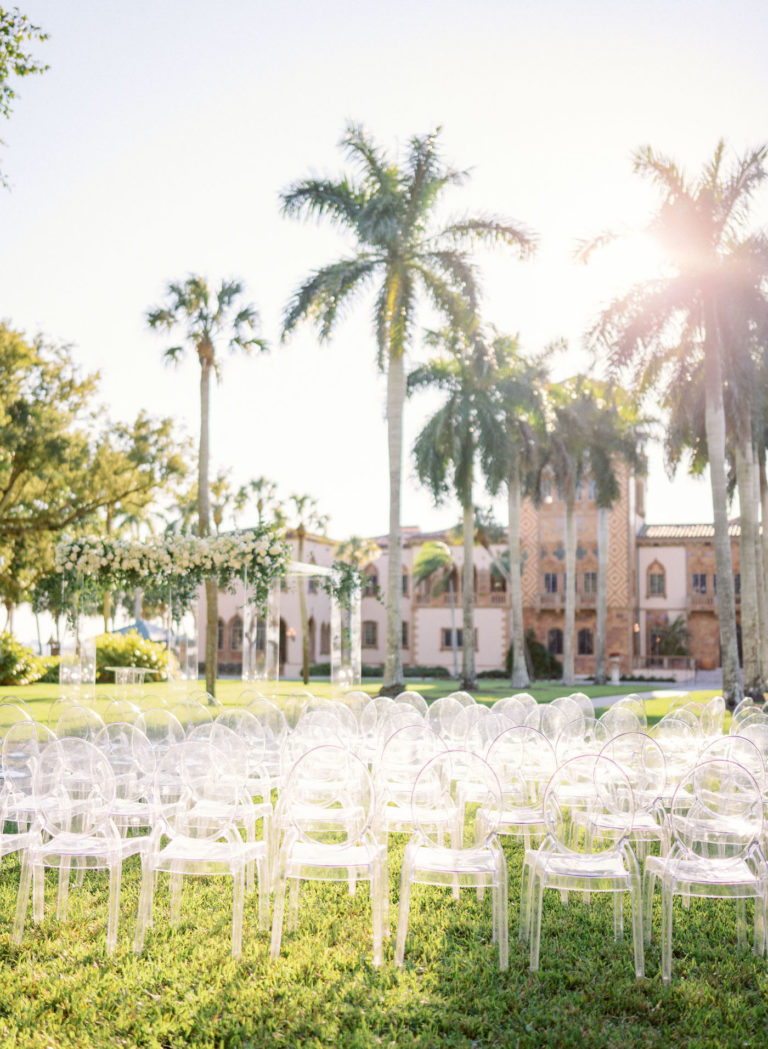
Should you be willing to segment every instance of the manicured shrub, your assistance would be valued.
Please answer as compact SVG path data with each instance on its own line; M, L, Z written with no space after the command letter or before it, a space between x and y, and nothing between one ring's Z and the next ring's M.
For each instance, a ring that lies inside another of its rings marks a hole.
M547 648L536 639L533 629L529 628L526 632L525 640L531 659L534 680L557 680L562 678L563 669L562 664ZM507 675L511 676L513 665L513 648L510 644L507 655L506 664Z
M49 683L58 684L60 679L60 658L57 656L48 656L40 658L44 668L43 676L39 680L43 683Z
M114 673L105 669L107 667L116 667L131 666L148 668L160 672L155 675L155 679L167 677L168 657L165 646L142 637L133 629L126 634L110 633L99 635L96 639L97 682L114 682Z
M5 632L0 635L0 686L17 686L30 684L38 680L43 676L45 669L43 661L30 650L24 646L9 632Z

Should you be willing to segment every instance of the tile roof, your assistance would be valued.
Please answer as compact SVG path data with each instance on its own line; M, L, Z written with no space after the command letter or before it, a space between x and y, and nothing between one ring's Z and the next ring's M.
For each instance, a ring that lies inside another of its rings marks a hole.
M637 537L639 541L646 540L652 541L667 540L714 540L714 524L658 524L656 525L644 525L639 531ZM740 522L737 518L729 522L729 537L736 538L740 537Z

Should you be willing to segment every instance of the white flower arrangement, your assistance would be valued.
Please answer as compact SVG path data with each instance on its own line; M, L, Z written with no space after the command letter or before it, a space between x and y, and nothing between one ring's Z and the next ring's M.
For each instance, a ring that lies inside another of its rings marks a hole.
M117 538L90 536L74 538L64 537L56 548L56 570L61 573L64 584L75 593L85 588L106 590L167 587L177 596L192 594L200 584L213 577L222 588L229 588L246 573L256 602L263 605L274 579L284 576L290 553L289 546L274 527L263 525L253 529L206 537L174 535L137 542Z

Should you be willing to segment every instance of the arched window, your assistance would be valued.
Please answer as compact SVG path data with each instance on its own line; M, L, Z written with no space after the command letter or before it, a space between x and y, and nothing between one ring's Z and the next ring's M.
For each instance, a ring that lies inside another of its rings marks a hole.
M362 624L362 648L373 648L377 647L378 641L378 625L376 621L364 621Z
M505 593L507 588L506 578L497 566L494 563L491 568L490 579L490 588L492 593Z
M241 651L243 639L243 621L237 616L232 622L230 628L230 649L233 651Z
M649 565L647 572L647 597L666 597L666 583L665 570L662 564L656 560Z
M378 576L375 570L370 570L366 573L367 577L363 593L363 597L375 597L378 593Z
M593 631L588 628L583 628L578 631L577 644L577 650L579 655L594 655L594 638Z
M547 648L550 653L556 655L561 655L563 652L563 631L559 628L553 628L548 631L547 638Z
M223 620L219 618L218 622L217 643L217 647L219 651L222 651L224 646L224 637L225 625Z
M326 622L322 622L320 629L320 652L322 655L326 655L330 654L330 645L331 635L330 624Z
M402 587L402 596L407 597L409 592L408 575L406 571L403 571L401 583Z

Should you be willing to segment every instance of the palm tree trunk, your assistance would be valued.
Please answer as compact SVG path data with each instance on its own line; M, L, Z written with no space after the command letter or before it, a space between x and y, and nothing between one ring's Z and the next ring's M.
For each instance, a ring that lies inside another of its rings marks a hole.
M518 468L513 468L510 472L507 483L508 499L508 532L510 611L510 634L512 641L512 664L511 687L515 689L527 688L530 684L525 653L521 567L520 534L521 508L521 486Z
M455 592L454 588L452 570L448 578L448 587L450 614L451 634L451 642L453 662L453 676L457 681L459 676L458 661L458 648L456 626Z
M719 626L723 682L723 697L731 710L743 697L738 655L730 541L727 510L726 455L726 431L722 389L722 373L714 323L708 323L705 344L706 374L705 425L708 449L712 492Z
M387 414L389 461L389 495L390 499L386 612L386 656L382 692L395 694L403 689L403 678L401 648L402 622L402 548L400 515L403 435L402 430L402 419L406 385L404 361L401 355L391 355L388 361L387 388Z
M762 699L763 691L760 664L759 623L756 552L757 546L757 507L753 489L754 468L751 435L747 424L745 436L737 441L735 454L737 483L740 503L740 562L742 643L744 686L745 694Z
M200 391L201 417L198 470L198 533L201 537L208 536L210 532L209 452L210 408L210 377L212 362L209 356L200 353L201 373ZM211 696L215 696L215 685L218 667L218 586L216 580L208 579L205 583L206 605L206 632L205 655L206 690Z
M761 631L761 654L763 674L768 676L768 596L766 590L768 567L768 485L765 472L765 449L758 451L758 487L761 510L761 527L759 531L759 541L760 549L759 564L761 565L759 577L759 596L762 602L761 607L760 625Z
M609 554L609 508L598 505L598 556L595 661L596 659L595 684L605 684L607 679L606 658L607 610L607 570Z
M563 683L570 686L575 684L574 639L575 627L575 599L576 531L575 497L571 493L565 499L565 520L566 574L563 655Z
M475 665L474 607L474 509L471 496L463 508L463 554L464 558L462 580L462 628L463 632L462 651L462 674L461 687L466 690L475 688L477 683Z

